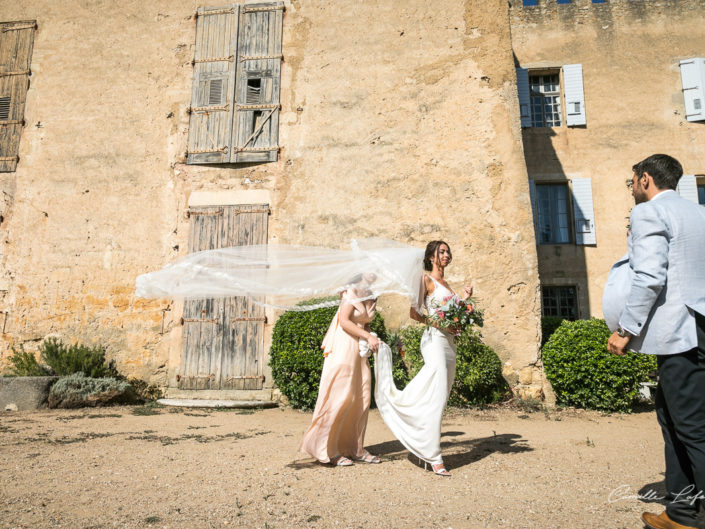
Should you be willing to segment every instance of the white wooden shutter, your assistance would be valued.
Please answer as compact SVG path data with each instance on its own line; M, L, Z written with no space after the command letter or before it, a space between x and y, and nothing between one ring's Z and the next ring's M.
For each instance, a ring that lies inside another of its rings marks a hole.
M586 125L585 99L584 95L582 65L580 64L563 65L564 96L566 108L566 124L569 126L575 126Z
M680 196L697 204L699 204L698 197L697 185L695 175L682 175L677 186L677 190Z
M685 113L687 121L700 121L705 120L705 59L701 58L694 58L680 61L683 93L685 104Z
M227 163L230 159L231 141L234 110L234 101L239 9L239 5L229 5L216 7L200 7L197 12L196 38L193 79L187 154L187 163L196 164Z
M595 221L592 190L590 178L572 179L573 212L576 240L576 244L581 245L596 245Z
M517 83L517 87L520 110L521 126L524 127L532 127L530 103L530 93L528 69L522 68L516 68Z
M536 188L534 180L530 178L529 182L530 200L530 204L532 215L535 239L536 244L538 244L538 210L536 200Z
M241 10L238 50L236 97L236 114L234 120L233 147L230 162L257 162L276 161L279 152L278 139L280 104L280 85L282 53L282 35L284 6L282 2L245 4Z

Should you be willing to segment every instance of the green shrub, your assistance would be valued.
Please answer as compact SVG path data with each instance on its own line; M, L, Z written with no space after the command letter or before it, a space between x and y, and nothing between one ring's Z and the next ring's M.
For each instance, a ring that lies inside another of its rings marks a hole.
M306 311L288 311L280 316L274 327L270 352L270 364L274 380L280 390L288 399L291 407L308 410L315 407L324 358L321 348L321 344L327 330L337 310L337 306ZM382 316L377 313L370 327L382 340L386 340L387 336ZM337 298L309 299L302 304L312 304Z
M9 360L11 365L10 372L10 376L46 376L51 374L50 369L46 366L40 364L33 353L25 351L23 346L20 345L19 350L13 347Z
M71 408L101 406L116 404L131 404L138 401L134 388L126 381L108 377L98 378L87 377L82 373L75 373L58 379L50 390L48 400L49 408Z
M541 318L542 338L541 346L543 346L548 340L551 336L564 320L564 318L557 316L545 316Z
M465 407L478 406L501 401L507 396L509 389L507 384L502 375L502 363L494 351L488 346L482 343L478 333L467 333L456 339L457 352L455 380L451 392L448 404L452 406ZM402 384L395 379L398 388L402 389L410 379L415 376L424 364L420 349L421 338L425 328L417 325L411 325L401 329L399 334L403 343L404 363L407 368L407 378Z
M127 382L132 386L140 400L149 401L155 401L163 397L163 391L157 386L148 384L147 382L141 379L133 378L128 378Z
M90 347L82 344L66 345L53 336L42 342L39 348L42 361L48 365L57 376L66 376L80 372L89 377L118 377L119 374L115 366L114 361L106 362L105 355L105 349L99 346Z
M547 378L553 386L558 403L576 407L609 411L628 412L637 401L640 383L648 380L648 373L656 369L656 356L628 352L623 356L611 355L607 350L607 341L611 334L604 321L599 319L564 321L545 344L542 350L544 368Z

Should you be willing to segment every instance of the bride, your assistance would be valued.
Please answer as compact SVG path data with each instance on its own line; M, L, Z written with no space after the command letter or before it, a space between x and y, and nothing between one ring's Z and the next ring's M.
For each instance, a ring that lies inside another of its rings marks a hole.
M391 350L383 342L379 347L375 364L375 399L382 418L395 436L408 450L426 463L430 463L434 473L444 476L450 476L443 462L440 445L441 424L442 414L453 384L456 364L456 349L453 336L450 332L432 326L428 316L423 315L413 306L410 310L410 317L428 326L424 332L420 343L424 366L401 392L395 387L392 376L392 363ZM430 241L426 248L424 258L424 269L430 273L423 276L424 303L427 314L432 315L442 303L443 298L455 294L444 278L444 271L453 258L448 244L443 241ZM467 299L472 293L472 288L465 285L462 299Z

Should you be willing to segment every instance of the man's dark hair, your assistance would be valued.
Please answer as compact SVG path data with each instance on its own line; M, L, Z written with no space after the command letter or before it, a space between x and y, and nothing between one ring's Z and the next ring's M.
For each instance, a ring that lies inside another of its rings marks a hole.
M634 165L632 168L635 174L640 178L646 172L652 177L656 186L660 189L676 189L680 178L683 174L683 170L681 164L674 158L668 155L662 154L654 154Z

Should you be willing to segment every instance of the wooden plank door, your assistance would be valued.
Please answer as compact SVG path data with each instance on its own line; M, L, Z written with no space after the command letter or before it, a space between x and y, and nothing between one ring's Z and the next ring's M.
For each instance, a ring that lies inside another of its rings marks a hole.
M263 373L264 309L247 298L231 297L230 298L186 300L184 307L181 370L178 380L178 387L182 389L261 389L264 380ZM191 225L189 252L233 246L267 243L268 207L260 205L243 205L241 206L201 207L190 211Z

